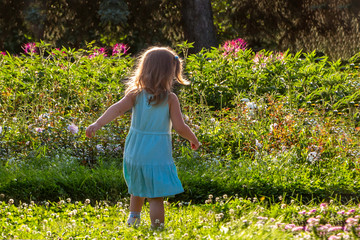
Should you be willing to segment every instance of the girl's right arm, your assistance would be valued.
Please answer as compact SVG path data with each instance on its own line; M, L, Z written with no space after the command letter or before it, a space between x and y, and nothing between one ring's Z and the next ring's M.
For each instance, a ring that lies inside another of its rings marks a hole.
M172 123L173 127L178 134L189 141L193 150L197 150L200 146L201 144L196 137L189 127L184 121L182 115L179 101L177 97L174 93L170 93L169 98L169 106L170 116Z
M86 130L86 136L90 138L94 136L96 131L100 129L103 126L107 124L113 120L117 117L122 115L133 107L135 100L136 96L132 94L127 94L126 96L116 103L109 107L101 117L97 119L97 121L90 125Z

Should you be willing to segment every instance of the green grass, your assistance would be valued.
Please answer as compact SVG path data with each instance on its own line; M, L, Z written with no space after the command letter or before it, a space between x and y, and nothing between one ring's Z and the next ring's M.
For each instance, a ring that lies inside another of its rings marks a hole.
M38 204L33 202L27 203L17 202L13 205L11 200L0 203L0 226L2 230L1 238L40 239L99 239L225 239L326 239L333 235L342 236L346 239L355 239L359 234L357 227L359 216L360 208L351 202L344 206L333 200L321 206L310 203L303 205L301 201L293 200L287 205L283 203L269 204L267 199L244 199L225 195L223 196L209 198L206 204L194 205L190 202L173 202L165 201L165 212L166 222L164 228L154 230L150 228L149 205L145 204L142 215L142 223L137 227L128 227L126 223L128 212L128 199L123 199L115 204L111 204L105 201L93 202L86 200L82 202L77 202L67 199L56 202L45 202Z

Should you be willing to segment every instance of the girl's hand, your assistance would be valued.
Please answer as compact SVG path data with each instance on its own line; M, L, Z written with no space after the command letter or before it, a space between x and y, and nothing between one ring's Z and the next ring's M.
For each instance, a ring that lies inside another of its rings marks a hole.
M86 132L86 136L90 138L91 138L96 134L94 133L102 127L100 126L99 125L99 124L95 122L95 123L92 124L87 127Z
M192 143L191 141L190 145L191 143L191 149L193 150L197 150L201 145L201 143L197 141L196 143Z

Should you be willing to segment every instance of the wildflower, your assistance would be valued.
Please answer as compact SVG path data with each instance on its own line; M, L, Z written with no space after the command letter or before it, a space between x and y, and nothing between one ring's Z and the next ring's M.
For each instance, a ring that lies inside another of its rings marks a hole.
M68 130L73 134L77 134L79 130L77 126L73 123L72 124L68 126Z
M321 210L328 208L327 207L327 203L321 203L320 206Z
M357 224L359 220L358 218L348 218L346 221L347 224L352 225Z
M310 152L307 157L307 160L311 163L315 163L319 158L320 157L317 152Z
M333 226L335 227L331 227L326 230L329 232L331 232L343 230L343 227L339 226Z
M344 215L346 213L344 212L346 211L342 210L336 213L339 215Z
M350 214L355 212L355 209L351 209L346 213Z
M313 209L309 211L309 214L315 213L317 210L315 209Z
M39 133L42 133L44 130L44 128L35 128L35 131Z
M60 205L65 203L65 201L64 200L60 200L59 205L60 203Z
M246 50L247 43L246 42L246 41L240 38L237 39L231 40L225 42L223 46L224 52L223 56L224 55L226 56L230 54L236 54L237 52Z
M297 227L293 227L292 230L294 232L304 230L304 227L303 226L299 226Z
M308 222L310 226L313 226L318 224L320 220L316 218L310 218L306 221Z
M128 52L129 48L126 44L120 43L116 43L118 44L115 44L112 50L112 56L119 54L126 54Z
M286 225L285 226L285 230L292 229L297 226L294 224L288 224Z
M224 199L227 199L228 197L227 193L226 195L225 193L223 196Z
M6 56L6 53L1 51L0 54Z
M100 152L104 152L104 148L101 144L97 144L99 145L96 145L96 149Z
M0 135L2 132L2 127L0 125Z
M256 144L255 142L256 147L260 149L261 148L264 146L256 139L255 140Z
M26 54L30 54L37 53L38 50L36 46L36 43L26 43L28 44L24 44L22 48L23 48L23 49Z
M93 58L100 55L107 56L105 48L101 48L97 49L94 49L93 55L92 53L89 57L89 58Z
M334 235L331 236L327 239L330 240L342 239L342 237Z
M270 133L272 133L274 129L277 129L275 128L279 125L276 123L274 123L270 125Z
M71 202L71 198L67 198L66 200L69 204Z
M307 214L306 213L306 211L304 210L299 212L298 213L298 214L303 215Z
M214 123L216 121L215 118L211 118L210 121L212 123Z
M231 215L235 214L235 210L233 209L229 209L229 214Z
M9 199L8 204L9 202L9 206L10 205L14 204L14 200L13 199Z
M191 119L186 115L184 115L183 117L185 122L187 122Z
M251 110L257 109L257 105L255 103L251 102L247 102L246 105L247 108Z
M85 202L85 204L90 204L90 200L88 199L86 199Z

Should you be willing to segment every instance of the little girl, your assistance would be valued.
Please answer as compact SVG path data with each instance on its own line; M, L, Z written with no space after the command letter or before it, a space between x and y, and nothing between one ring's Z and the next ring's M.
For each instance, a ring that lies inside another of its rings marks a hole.
M128 187L128 191L131 195L130 202L130 213L127 225L140 224L140 213L146 197L150 205L151 226L156 227L162 226L164 222L164 214L163 197L171 196L183 192L183 187L178 177L176 168L172 157L171 130L171 125L178 134L189 141L193 150L197 150L200 144L195 135L184 122L180 108L179 100L175 94L171 92L174 79L180 83L186 85L190 83L182 78L182 66L181 61L174 51L168 48L160 47L153 47L146 51L140 59L134 75L128 83L124 98L107 109L103 115L86 129L86 137L93 137L96 131L119 116L132 109L131 127L125 142L123 165L124 176Z

